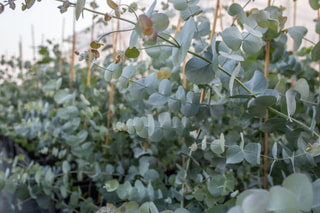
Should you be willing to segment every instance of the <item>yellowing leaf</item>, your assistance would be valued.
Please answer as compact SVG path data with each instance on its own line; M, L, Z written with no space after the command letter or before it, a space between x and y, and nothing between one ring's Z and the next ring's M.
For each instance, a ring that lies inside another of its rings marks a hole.
M114 9L118 8L118 4L115 3L115 2L111 0L107 0L107 3L110 8Z
M99 43L95 41L93 41L90 43L90 47L93 49L97 49L101 47L102 45L103 47L103 43Z
M157 72L157 78L160 79L169 79L171 75L171 72L168 70L165 70Z

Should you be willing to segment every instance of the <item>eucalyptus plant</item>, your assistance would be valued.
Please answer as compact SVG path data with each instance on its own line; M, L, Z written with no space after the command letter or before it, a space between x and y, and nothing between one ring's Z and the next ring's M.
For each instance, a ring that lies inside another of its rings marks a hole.
M160 212L164 213L213 212L245 213L250 212L320 212L319 149L319 90L318 73L313 67L313 63L319 59L319 44L313 44L309 47L300 47L308 29L302 26L286 27L286 19L281 8L273 6L247 11L238 2L228 6L228 14L233 17L233 24L219 33L213 33L207 15L208 10L200 6L197 0L172 0L162 3L162 10L156 10L156 1L145 11L139 11L137 4L122 5L110 0L102 8L109 8L107 13L86 7L85 0L74 1L58 0L62 4L59 8L62 14L74 7L77 21L83 13L89 12L102 17L106 23L113 19L132 24L133 29L126 48L117 52L117 57L108 56L100 60L103 50L103 37L110 36L110 31L93 41L87 51L79 53L79 58L88 62L92 72L92 85L85 85L87 68L77 67L75 81L72 88L68 88L70 65L64 60L62 72L57 74L60 54L53 47L54 57L48 57L49 53L43 54L43 60L30 68L23 88L5 79L0 89L1 121L0 132L10 136L29 152L30 162L28 166L20 166L21 156L11 159L3 159L12 162L12 168L0 173L0 187L18 195L20 201L30 197L35 200L41 208L46 209L55 201L55 208L78 212ZM169 18L173 13L181 19L181 29L171 24ZM106 104L112 97L110 90L112 84L116 88L113 105ZM294 40L293 52L287 49L288 35ZM315 10L320 8L319 2L310 0L310 6ZM25 7L30 9L35 1L25 1ZM134 14L134 20L126 19L126 13ZM142 54L147 55L147 59L139 60ZM106 128L108 119L113 128ZM107 115L108 110L113 112L112 118ZM105 142L110 137L110 143Z

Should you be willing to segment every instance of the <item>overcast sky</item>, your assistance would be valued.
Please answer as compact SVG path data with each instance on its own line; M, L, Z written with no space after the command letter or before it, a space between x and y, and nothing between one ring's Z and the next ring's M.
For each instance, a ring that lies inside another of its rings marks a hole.
M65 23L64 32L64 38L72 34L72 27L74 11L74 8L70 8L66 13L61 14L57 7L63 3L53 0L43 0L40 2L36 1L32 8L21 12L21 5L24 0L16 0L16 10L11 10L8 6L0 16L0 55L4 54L9 57L13 55L18 56L19 54L19 42L21 41L23 45L23 59L33 59L32 44L32 27L34 31L35 46L38 46L42 44L46 44L47 39L60 44L63 30L63 23ZM84 14L84 19L80 18L76 23L76 30L79 31L91 25L92 18L91 20L92 15L86 11ZM105 12L110 12L111 10L107 5L105 0L95 0L99 6L98 11ZM122 0L121 3L127 3L131 0Z
M21 11L21 4L25 0L16 0L16 10L12 10L8 7L6 7L4 12L0 16L0 55L4 54L9 57L13 55L18 56L19 54L19 41L21 41L23 45L23 59L32 59L32 25L34 32L35 47L46 43L47 38L55 43L60 43L61 39L63 22L65 23L64 32L64 38L72 34L72 25L74 12L74 8L69 8L71 9L62 15L57 7L63 3L53 0L43 0L39 2L36 1L33 7L29 10ZM317 18L317 13L310 8L307 0L303 0L301 1L297 1L297 25L305 26L309 28L309 32L314 32L314 24L313 19ZM80 18L76 24L76 30L80 31L90 26L92 14L85 12L84 15L84 19ZM288 22L292 21L292 6L288 6L293 2L288 0L276 0L275 2L280 5L287 7ZM106 0L95 0L99 6L98 11L105 12L111 12L111 9L107 5ZM262 8L266 6L266 1L261 5L262 1L255 1L248 6ZM311 34L308 33L307 37L312 40L317 41L318 37L315 33ZM128 4L134 0L121 0L122 3L126 3ZM231 0L226 0L221 3L227 5L231 3ZM246 0L236 0L240 3L246 2ZM143 3L150 2L153 0L143 0ZM211 0L207 0L210 5L215 1ZM65 45L65 49L71 47ZM160 4L161 0L158 0L158 4ZM289 27L293 23L288 23ZM88 3L92 1L87 0ZM120 0L113 0L119 2Z

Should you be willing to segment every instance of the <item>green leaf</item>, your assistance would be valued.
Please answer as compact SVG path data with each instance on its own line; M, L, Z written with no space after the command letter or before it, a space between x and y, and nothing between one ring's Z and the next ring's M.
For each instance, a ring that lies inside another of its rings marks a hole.
M46 92L59 89L61 85L62 81L62 78L57 79L59 80L53 79L49 80L43 87L42 89L45 93Z
M263 28L267 28L269 26L269 22L268 19L269 15L267 11L261 10L257 11L256 10L255 16L254 16L257 22L258 26L262 27Z
M112 72L112 74L113 78L117 79L121 76L122 72L122 65L121 61L120 63L116 63L114 62L110 64L109 64L107 68L108 71Z
M176 10L180 10L180 11L184 10L188 8L188 4L187 0L174 0L173 3L174 7Z
M296 52L299 48L301 44L302 40L307 33L307 31L308 31L306 27L300 26L296 26L288 28L288 32L290 36L291 36L294 41L294 49Z
M63 160L62 169L63 173L65 173L65 174L69 172L71 168L69 162L65 160L64 162Z
M292 119L289 117L295 113L296 107L296 102L295 98L296 94L295 90L294 90L290 88L290 89L287 90L285 96L286 94L287 109L287 111L288 115L290 121Z
M269 119L260 125L260 130L266 133L270 133L283 129L284 126L285 128L287 121L285 119L281 118L273 118Z
M159 114L158 118L161 128L168 129L172 128L171 127L171 116L169 112L163 112Z
M300 79L294 83L294 89L298 92L300 93L302 99L308 99L310 90L309 87L309 85L306 79L302 78Z
M190 91L187 94L187 99L186 99L188 103L182 105L180 110L183 115L188 116L193 116L197 114L200 108L199 105L199 99L200 99L199 95Z
M267 212L268 197L268 193L253 193L245 197L242 203L242 208L245 213L263 213Z
M24 200L30 197L30 196L27 184L19 184L17 187L15 194L16 195L18 199L23 200Z
M187 209L183 208L179 208L175 210L174 213L190 213Z
M235 51L239 50L240 47L242 43L242 37L240 32L238 28L234 26L230 27L229 27L224 30L221 35L223 40L229 48Z
M238 64L233 71L229 81L229 88L230 94L232 97L233 93L233 87L235 78L237 77L241 69L241 63L238 63Z
M39 207L43 209L48 209L50 208L52 204L52 200L51 197L44 194L40 194L37 198L36 201Z
M119 184L118 180L115 179L111 180L104 184L106 185L104 186L105 188L108 192L112 192L117 190L119 186Z
M139 50L135 47L130 48L129 46L125 52L126 57L131 58L137 58L140 54Z
M150 136L154 133L155 127L155 122L153 117L150 113L147 117L148 121L148 135Z
M4 188L5 184L5 173L2 171L0 171L0 191Z
M52 186L55 176L53 172L52 171L51 166L47 171L44 177L45 182L47 186Z
M134 201L128 201L130 202L126 202L119 207L118 209L119 210L115 212L118 213L122 213L124 208L124 211L125 209L124 213L137 213L138 211L139 206L138 203L137 203Z
M80 94L80 98L82 102L86 105L90 105L90 103L83 94Z
M260 163L261 143L249 143L244 147L245 151L244 153L246 161L247 161L251 164L255 165L259 165Z
M185 74L188 80L195 84L199 84L199 85L203 84L207 84L211 82L214 79L215 75L215 71L213 70L213 66L207 62L199 58L195 57L193 58L191 58L187 63L185 67Z
M78 20L82 12L86 2L86 0L77 0L75 11L76 20Z
M59 92L58 90L54 96L54 99L57 104L62 104L68 101L70 101L74 100L75 96L75 94L73 93L71 94L67 91L69 90L59 90Z
M161 95L158 93L154 93L149 97L148 101L151 105L158 106L166 104L168 101L169 100L168 97Z
M144 127L143 119L138 117L135 117L133 121L133 124L137 132L142 130Z
M104 70L104 78L106 82L110 82L112 79L112 72L108 70Z
M40 185L42 174L42 170L43 172L42 167L39 167L36 172L35 175L35 179L38 185L39 183Z
M313 48L311 54L312 61L316 61L320 60L320 40Z
M220 138L221 139L215 139L210 145L210 147L211 151L217 154L222 154L225 150L225 139L223 133L221 133Z
M262 94L257 96L256 98L252 98L248 103L248 109L249 113L253 115L258 117L262 117L265 116L266 110L266 108L275 104L279 98L279 94L274 90L270 89L266 89Z
M295 194L289 190L283 187L279 186L275 186L270 189L267 210L276 213L300 213L300 204Z
M77 108L74 106L67 106L69 107L59 108L57 114L57 115L60 119L65 120L69 120L73 118L78 117L79 113L78 108Z
M316 23L316 27L315 30L317 34L320 34L320 21L319 19Z
M182 19L184 20L188 20L191 17L193 17L201 13L202 12L203 12L201 8L197 5L193 5L195 6L190 6L186 9L182 11L181 12L180 14Z
M232 207L231 209L229 209L227 213L244 213L241 207L237 206Z
M171 82L167 79L163 79L159 84L159 91L162 95L166 96L170 96L171 94L172 89Z
M78 192L77 191L73 191L71 194L69 202L69 206L75 207L74 208L78 206L79 201L79 197L80 197Z
M263 41L262 39L251 34L246 37L246 38L243 42L243 43L242 47L244 51L248 54L252 54L256 53L260 51L263 45ZM245 33L244 37L246 35Z
M238 53L234 53L230 54L222 51L219 51L219 54L224 57L232 60L239 61L244 61L244 60L243 56L236 54Z
M153 14L155 6L156 6L157 0L154 0L152 4L149 8L147 12L146 13L147 16L149 17Z
M320 4L318 0L309 0L309 3L312 9L316 10L320 9Z
M319 212L320 208L320 179L318 179L312 183L312 186L314 194L313 207L312 205L313 209L317 209Z
M229 8L228 6L228 14L232 16L237 16L242 24L243 22L244 24L246 17L246 15L241 5L237 3L233 3Z
M169 19L167 15L162 13L157 13L155 14L151 17L151 21L152 19L154 25L157 30L157 32L161 32L165 30L169 25Z
M250 26L246 24L243 24L244 28L248 31L249 34L253 36L258 38L262 38L263 34L259 31L255 29L254 29ZM246 35L246 34L244 34L243 36L245 39Z
M300 202L302 211L307 212L311 210L314 198L313 193L313 188L311 183L307 176L303 174L296 173L289 176L283 181L282 185L286 188L293 192L297 197Z
M193 18L190 18L184 25L181 30L177 33L176 40L180 46L179 48L173 48L172 51L172 59L173 65L178 66L181 64L185 57L190 47L194 32L196 27L195 22Z
M138 212L141 213L159 213L159 211L153 202L147 202L143 204L142 203L141 207L140 207Z
M264 91L267 87L267 80L262 72L258 71L255 71L253 77L248 81L244 83L249 89L255 93L260 93L264 92Z
M226 163L229 164L234 164L242 162L245 156L244 152L241 149L238 145L232 145L231 147L227 149L226 154L226 159L227 157Z
M218 55L216 49L216 39L217 35L216 33L213 37L211 43L212 41L211 45L212 55L212 67L214 72L218 70L219 63L218 60Z
M268 197L269 193L267 190L261 189L249 189L247 190L246 190L240 194L237 198L236 205L238 206L242 206L244 201L246 197L250 196L252 194L258 195L256 194L263 195L260 197Z

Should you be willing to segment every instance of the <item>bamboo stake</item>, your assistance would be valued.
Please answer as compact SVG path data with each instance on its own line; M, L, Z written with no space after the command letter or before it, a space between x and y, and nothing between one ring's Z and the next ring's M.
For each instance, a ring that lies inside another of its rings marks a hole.
M294 0L293 3L293 26L296 26L296 22L297 2L298 1ZM293 77L291 77L291 88L294 88L295 81ZM292 47L292 51L293 55L295 54L294 47L294 41L291 42L293 42Z
M88 69L87 74L87 84L86 84L89 88L91 84L91 71L92 57L92 53L90 50L89 55ZM91 29L91 37L90 44L94 39L94 29L95 25L94 21L95 15L93 15Z
M65 24L65 20L63 17L62 27L61 38L60 51L59 66L58 74L61 75L63 63L62 53L63 49L64 35Z
M33 60L36 61L36 57L35 42L34 27L34 25L31 25L31 30L32 44L33 56Z
M219 10L220 24L220 28L222 32L223 30L223 21L222 8L220 4L219 6Z
M76 38L76 33L75 26L76 24L75 17L74 15L73 24L73 31L72 46L71 59L71 63L69 75L69 89L72 89L72 85L74 77L74 71L75 55Z
M179 16L179 17L176 29L174 35L175 38L177 34L180 30L181 28L181 16Z
M217 21L219 9L220 7L220 0L217 0L216 5L216 7L214 15L213 24L211 33L210 38L210 45L212 42L212 40L215 33ZM206 91L206 88L204 88L201 92L200 99L200 103L203 103Z
M268 153L268 133L264 133L264 149L263 168L263 188L267 189L267 183L268 165L268 157L267 159ZM267 78L269 74L269 70L270 52L270 40L268 40L266 41L265 60L265 69L264 74L266 78ZM268 119L268 110L266 110L266 114L264 119L265 123ZM268 2L268 6L270 6L270 0Z
M111 119L112 115L111 106L114 102L114 86L113 82L111 82L110 91L109 102L108 106L107 123L107 127L108 131L110 129ZM113 40L113 61L115 61L117 57L117 47L119 32L112 34ZM107 135L105 139L105 148L104 153L107 154L107 147L109 143L109 135ZM117 20L117 31L119 31L120 27L120 20ZM112 136L112 132L110 132L111 137Z
M211 33L210 38L210 45L212 41L212 39L215 33L217 20L218 16L218 13L220 5L220 0L217 0L216 5L216 7L213 19L213 24Z
M25 90L24 84L24 80L23 67L23 56L22 47L22 43L20 39L19 46L19 58L20 64L19 68L20 68L21 79L22 89Z
M87 80L86 84L88 88L90 88L91 82L91 73L92 57L92 53L90 50L89 55L88 67L87 74ZM94 39L94 29L95 25L94 21L95 15L93 15L92 20L91 30L91 34L90 45L91 43ZM87 121L85 118L84 123L84 127L88 126L87 125Z

